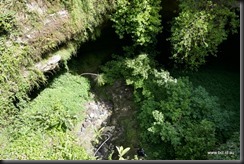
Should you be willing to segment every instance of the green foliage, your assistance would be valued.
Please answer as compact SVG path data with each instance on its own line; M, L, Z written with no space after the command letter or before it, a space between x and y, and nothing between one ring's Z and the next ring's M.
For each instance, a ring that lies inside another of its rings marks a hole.
M159 71L153 68L155 65L147 54L141 54L136 57L131 59L132 58L126 58L118 57L117 55L117 60L113 60L107 63L106 64L102 69L104 72L104 76L103 76L105 83L111 84L117 79L125 78L123 79L125 80L127 85L131 85L133 86L135 90L134 91L135 101L138 102L145 97L150 98L148 99L153 98L159 96L156 94L158 94L156 90L155 89L154 83L160 83L163 85L167 85L166 82L173 82L177 81L168 75L170 74L166 71L162 70ZM152 92L152 90L154 91L156 92Z
M0 113L0 118L7 121L1 121L0 128L3 124L7 123L12 119L5 119L13 116L18 112L19 108L24 105L28 98L26 94L32 86L38 86L40 82L44 82L45 78L37 70L33 69L27 69L33 64L33 60L29 56L29 46L25 45L19 43L11 42L6 35L6 37L0 37L0 93L1 91L0 98L0 104L1 108ZM23 77L26 76L28 77Z
M106 85L106 83L111 85L112 84L113 84L116 79L124 78L121 76L126 73L126 69L122 69L120 68L125 68L124 65L124 61L125 59L121 57L117 56L114 55L115 59L108 62L103 66L102 65L101 69L104 73L102 77L105 82Z
M125 160L125 158L123 156L131 149L128 147L124 149L123 146L117 147L116 145L116 148L119 154L119 160Z
M26 93L34 87L38 87L41 83L45 82L45 78L42 72L35 70L34 65L36 63L48 56L60 54L63 60L66 61L74 54L81 43L86 41L89 39L94 39L100 35L98 28L104 20L108 19L108 13L114 8L113 4L113 0L105 0L101 1L93 0L85 0L59 1L61 0L49 1L47 0L40 3L34 0L31 4L24 0L14 2L10 0L2 0L0 3L1 12L0 17L0 86L0 107L1 105L0 117L4 120L9 120L8 117L19 110L20 106L24 106L28 98ZM64 19L59 18L59 12L63 10L65 6L68 11L67 15L64 11L63 15ZM62 50L54 52L56 48L60 48ZM71 17L66 21L66 15ZM43 23L45 22L54 22L52 23ZM2 126L3 122L1 122L0 126ZM63 43L68 42L66 45Z
M105 81L103 76L105 75L103 74L99 74L96 79L97 80L97 84L100 86L101 86L105 85Z
M191 107L194 111L194 113L193 118L202 120L203 119L207 118L209 120L215 123L215 127L216 127L218 131L225 132L227 133L230 128L230 119L233 115L234 114L230 111L225 110L221 108L218 97L214 96L210 96L208 92L202 87L200 86L193 90L191 99L192 103L191 102Z
M149 132L153 132L153 135L149 134L145 131L144 138L146 140L150 139L153 143L157 144L161 143L157 136L159 136L164 143L170 142L174 149L176 159L207 159L207 151L212 149L215 146L217 131L224 131L229 129L229 113L220 110L216 97L208 95L205 89L201 87L194 88L188 79L182 79L178 79L176 83L169 84L167 88L162 89L161 95L163 95L160 101L146 100L143 103L141 110L142 110L139 117L143 124L140 126L147 128ZM163 88L163 86L159 86L156 88Z
M214 123L210 121L204 119L199 122L201 123L191 124L184 132L184 140L185 144L183 144L179 147L175 147L176 153L176 159L185 159L198 160L207 159L207 151L211 150L214 146L216 140L215 136L215 132Z
M208 154L208 159L211 160L240 160L240 132L234 132L229 140L227 140L227 142L214 149L213 148L214 152L213 154L209 153Z
M76 51L80 43L99 36L99 30L95 30L105 19L109 10L113 8L111 1L105 0L98 3L95 0L91 1L66 1L66 7L70 9L69 14L73 19L66 21L56 19L56 16L52 17L54 24L47 24L43 25L43 22L49 21L51 15L55 15L59 11L64 9L60 1L43 1L40 7L38 1L36 5L33 1L34 6L41 10L42 14L35 11L30 11L26 1L21 1L15 2L8 0L0 1L1 12L0 19L0 102L1 109L0 112L0 130L9 132L3 137L8 138L6 143L1 141L1 159L88 159L85 154L83 148L74 143L72 138L67 139L68 146L63 150L55 149L47 142L42 138L35 136L35 131L41 131L37 132L51 138L47 133L51 132L58 137L53 139L59 141L65 136L66 132L71 130L74 124L83 117L81 103L88 98L88 84L86 80L78 80L83 78L77 77L65 76L58 85L58 79L53 85L54 88L44 92L28 106L29 98L27 95L30 90L34 88L38 88L46 79L43 73L35 69L34 63L40 61L45 57L57 54L61 55L63 61L67 61ZM27 29L31 29L31 38L25 38L28 36ZM32 138L35 143L24 144L24 142L31 140ZM59 51L53 52L57 46L62 44ZM75 38L64 46L64 41L70 40ZM87 4L88 7L86 11L83 10ZM42 148L43 144L47 148ZM73 84L69 83L73 80ZM36 137L28 137L31 135ZM3 144L7 145L3 148ZM79 109L81 113L78 114ZM60 148L64 147L59 145ZM40 54L45 53L45 55Z
M89 99L89 84L86 78L73 75L69 73L65 73L54 80L50 86L39 94L33 101L16 115L11 124L6 127L4 135L8 138L6 143L0 142L2 149L0 150L0 154L1 159L51 159L55 160L60 159L72 160L76 159L91 159L79 144L77 139L72 132L75 124L80 120L84 118L83 111L84 110L82 104Z
M222 114L220 115L226 115L225 111L228 111L229 117L229 121L227 121L231 123L231 128L227 128L230 130L228 131L223 131L226 133L223 133L224 137L225 138L229 138L231 134L235 131L239 131L240 127L240 76L239 72L234 72L229 70L229 69L218 64L218 65L214 64L214 65L201 68L197 72L191 71L193 72L181 72L183 71L172 72L173 76L175 77L188 76L192 83L193 83L194 87L196 87L200 85L204 88L205 88L207 92L218 97L219 109L220 107L221 111L220 113L217 109L214 115ZM197 98L196 96L195 99Z
M81 36L79 35L75 36L75 39L83 42L89 39L95 40L100 34L100 30L95 28L102 24L101 23L107 19L108 19L108 13L115 8L114 7L114 1L112 0L103 0L98 2L97 0L75 0L71 2L62 1L71 14L70 30L74 33L79 33L83 35Z
M220 2L216 2L211 0L194 1L194 0L180 1L180 11L179 15L174 19L171 27L171 31L172 35L169 39L172 45L172 58L179 64L184 64L191 69L197 69L201 65L205 63L206 56L210 55L216 55L218 45L227 39L230 32L234 33L237 32L237 28L239 25L239 19L236 13L238 9L234 8L236 1L228 1L221 0Z
M88 81L84 78L77 76L72 75L68 73L59 76L59 78L54 81L49 88L45 89L45 91L41 92L39 96L31 102L29 106L24 110L23 114L32 116L31 120L32 119L37 120L29 122L39 122L42 128L46 128L44 127L51 128L53 125L58 126L65 126L69 127L68 125L69 119L75 119L74 114L77 114L78 111L82 110L82 103L90 98L88 93L89 87ZM25 115L21 118L27 118ZM45 127L42 123L46 124Z
M44 108L41 106L39 107L39 111L34 111L35 107L32 108L34 109L28 109L31 111L27 112L22 113L24 114L19 115L19 118L15 118L17 119L14 126L19 127L19 131L22 135L28 133L29 130L34 130L42 128L44 131L47 130L56 130L65 132L72 129L74 122L77 118L77 116L70 114L70 110L69 112L62 103L58 101L53 101L50 107L48 108Z
M4 149L0 150L1 153L0 156L1 159L12 160L89 160L93 159L86 154L85 150L81 146L77 144L77 140L72 134L56 131L48 133L44 133L41 131L31 131L33 132L21 136L13 141L8 143L4 145Z
M98 141L102 139L102 133L104 129L104 127L100 128L98 131L96 128L94 129L95 135L95 142L94 140L95 144L98 144L100 142Z
M0 35L10 33L12 31L16 24L15 23L14 12L9 10L1 9L0 22ZM0 6L1 8L1 3Z
M123 146L117 147L119 146L116 146L117 152L118 150L118 155L119 159L117 160L127 160L123 157L130 149L130 147L128 147L124 149ZM134 158L130 160L139 160L137 155L134 155ZM114 152L113 151L110 155L109 160L112 160L112 158L111 158Z
M170 76L169 72L162 70L159 71L154 68L154 63L150 60L146 54L141 54L133 59L127 58L109 62L103 69L105 71L104 76L109 82L113 81L113 78L119 78L123 77L128 85L133 85L135 100L141 108L138 117L140 124L142 141L151 145L160 145L169 149L161 148L161 150L166 152L164 157L159 155L165 152L158 151L158 155L154 154L155 159L161 158L184 159L207 159L207 152L214 148L216 144L221 143L221 133L227 133L230 129L230 118L233 114L220 108L217 96L211 96L202 86L194 87L188 78L178 78L177 80ZM170 153L171 157L166 156Z
M191 66L195 66L197 67L205 62L205 56L209 54L207 54L208 46L209 41L206 42L206 39L208 39L207 35L211 30L209 26L209 20L213 19L213 16L209 14L205 11L201 11L197 13L192 13L189 11L184 11L186 12L181 12L179 16L175 19L175 23L172 27L171 31L172 31L171 41L173 45L173 58L177 60L179 63L183 63L183 62Z
M125 64L128 70L128 73L126 79L126 83L129 85L134 85L135 89L140 88L142 87L143 81L147 79L149 75L149 71L151 68L149 64L149 59L146 54L142 54L137 57L138 58L133 59L129 59L125 60Z
M125 0L118 0L116 4L116 10L114 14L112 15L111 20L114 22L113 27L114 27L116 32L119 36L121 39L128 35L132 38L134 48L135 47L148 47L156 44L156 36L160 31L161 33L161 23L159 11L161 10L160 2L162 1L158 0L131 0L133 1Z

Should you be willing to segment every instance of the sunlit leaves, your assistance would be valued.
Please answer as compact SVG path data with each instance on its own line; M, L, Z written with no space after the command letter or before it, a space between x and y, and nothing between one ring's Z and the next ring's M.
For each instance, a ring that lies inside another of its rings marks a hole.
M43 91L24 109L18 113L11 125L8 125L8 135L10 143L4 148L0 150L0 158L5 159L52 159L56 160L61 159L89 159L82 146L78 145L76 137L71 132L78 120L83 119L82 111L84 108L82 104L89 99L89 83L86 79L77 75L72 75L68 73L65 73L54 80L50 86ZM14 150L15 154L11 154Z
M208 36L210 28L209 23L210 20L214 18L212 16L206 12L201 11L197 13L193 13L189 11L184 11L176 18L175 19L175 23L172 27L171 29L172 33L171 39L170 39L173 46L173 59L180 63L184 63L188 64L193 67L197 67L205 62L204 58L207 54L208 48L208 43L205 41Z
M118 147L117 145L116 148L119 154L119 160L125 160L125 158L123 157L130 149L130 147L124 148L123 147L123 146Z
M141 127L148 131L142 132L143 138L150 141L155 144L160 144L171 143L176 154L176 159L206 159L207 157L206 151L214 147L217 139L215 130L223 130L223 127L228 128L228 119L226 111L221 112L216 97L210 96L204 88L200 87L194 88L187 78L179 78L176 83L168 83L168 85L154 85L155 90L151 90L153 96L156 92L156 91L160 93L157 97L155 95L154 99L149 100L144 96L145 100L141 102L142 106L139 116L141 123ZM160 140L154 140L160 136Z
M196 1L192 0L182 0L179 5L180 9L180 12L178 16L174 18L171 28L172 35L169 39L171 43L172 47L172 57L176 63L184 65L191 69L197 69L201 65L202 65L206 62L205 58L209 55L216 55L218 46L226 39L230 32L233 33L237 32L237 28L239 25L239 19L235 11L239 9L235 7L237 2L233 1L226 1L222 0L218 2L217 1L207 0Z
M161 11L160 0L131 0L133 1L125 0L118 0L117 3L117 8L115 13L113 14L111 19L114 23L113 27L114 27L116 32L119 36L122 39L126 35L130 35L134 43L134 46L147 46L151 44L155 44L156 42L156 35L162 30L161 26L161 22L159 13L160 9Z

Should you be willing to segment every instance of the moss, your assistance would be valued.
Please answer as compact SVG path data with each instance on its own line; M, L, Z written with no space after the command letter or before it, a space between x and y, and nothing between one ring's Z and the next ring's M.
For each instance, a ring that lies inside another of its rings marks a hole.
M100 26L107 18L110 12L114 8L113 4L114 0L104 0L100 1L96 0L77 0L69 1L59 0L51 1L47 0L43 1L33 0L31 2L22 0L15 3L10 0L5 0L0 2L1 9L4 9L0 17L0 63L1 67L0 84L0 103L1 109L0 114L0 118L5 120L14 113L23 108L28 100L27 93L36 86L38 86L46 81L44 74L36 69L34 66L37 62L44 60L49 56L60 54L64 62L70 59L75 53L80 44L95 38L100 35L99 30ZM4 126L5 123L0 123L0 126Z

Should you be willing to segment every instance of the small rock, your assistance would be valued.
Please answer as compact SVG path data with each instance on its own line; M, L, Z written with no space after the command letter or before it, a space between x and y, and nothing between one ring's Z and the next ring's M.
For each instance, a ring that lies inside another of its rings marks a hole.
M87 122L85 122L82 124L83 128L85 128L90 124Z
M113 132L115 130L115 126L108 126L104 128L104 133Z
M89 116L90 118L94 118L95 116L95 114L94 113L90 113Z
M107 122L105 121L103 122L102 122L101 126L106 126L107 124Z

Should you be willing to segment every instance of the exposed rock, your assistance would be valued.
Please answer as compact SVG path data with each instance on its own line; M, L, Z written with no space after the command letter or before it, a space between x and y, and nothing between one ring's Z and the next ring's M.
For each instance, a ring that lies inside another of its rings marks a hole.
M87 110L86 111L86 117L83 122L78 125L80 130L78 133L79 138L82 145L90 155L94 155L94 149L95 145L93 145L94 140L100 136L96 136L102 124L105 125L107 125L103 123L108 121L105 121L111 116L112 112L111 108L107 108L107 105L104 103L106 102L98 101L89 101L85 106Z
M110 96L104 96L106 97L99 96L99 93L95 93L97 97L96 96L96 101L92 101L88 102L85 106L87 110L86 111L86 117L84 122L82 122L79 129L82 130L78 133L82 145L87 151L91 155L95 155L98 159L103 160L107 160L111 153L116 150L115 146L121 146L119 144L124 141L125 128L123 124L121 124L121 119L132 117L134 113L132 104L133 100L131 95L133 95L132 90L126 86L121 82L117 82L112 86L110 86L110 89L106 90L106 94L111 95L109 100L108 97Z
M40 62L35 65L35 67L39 70L43 72L48 72L46 71L54 70L57 66L58 68L59 62L60 60L61 62L61 56L57 55L51 57L45 61Z

